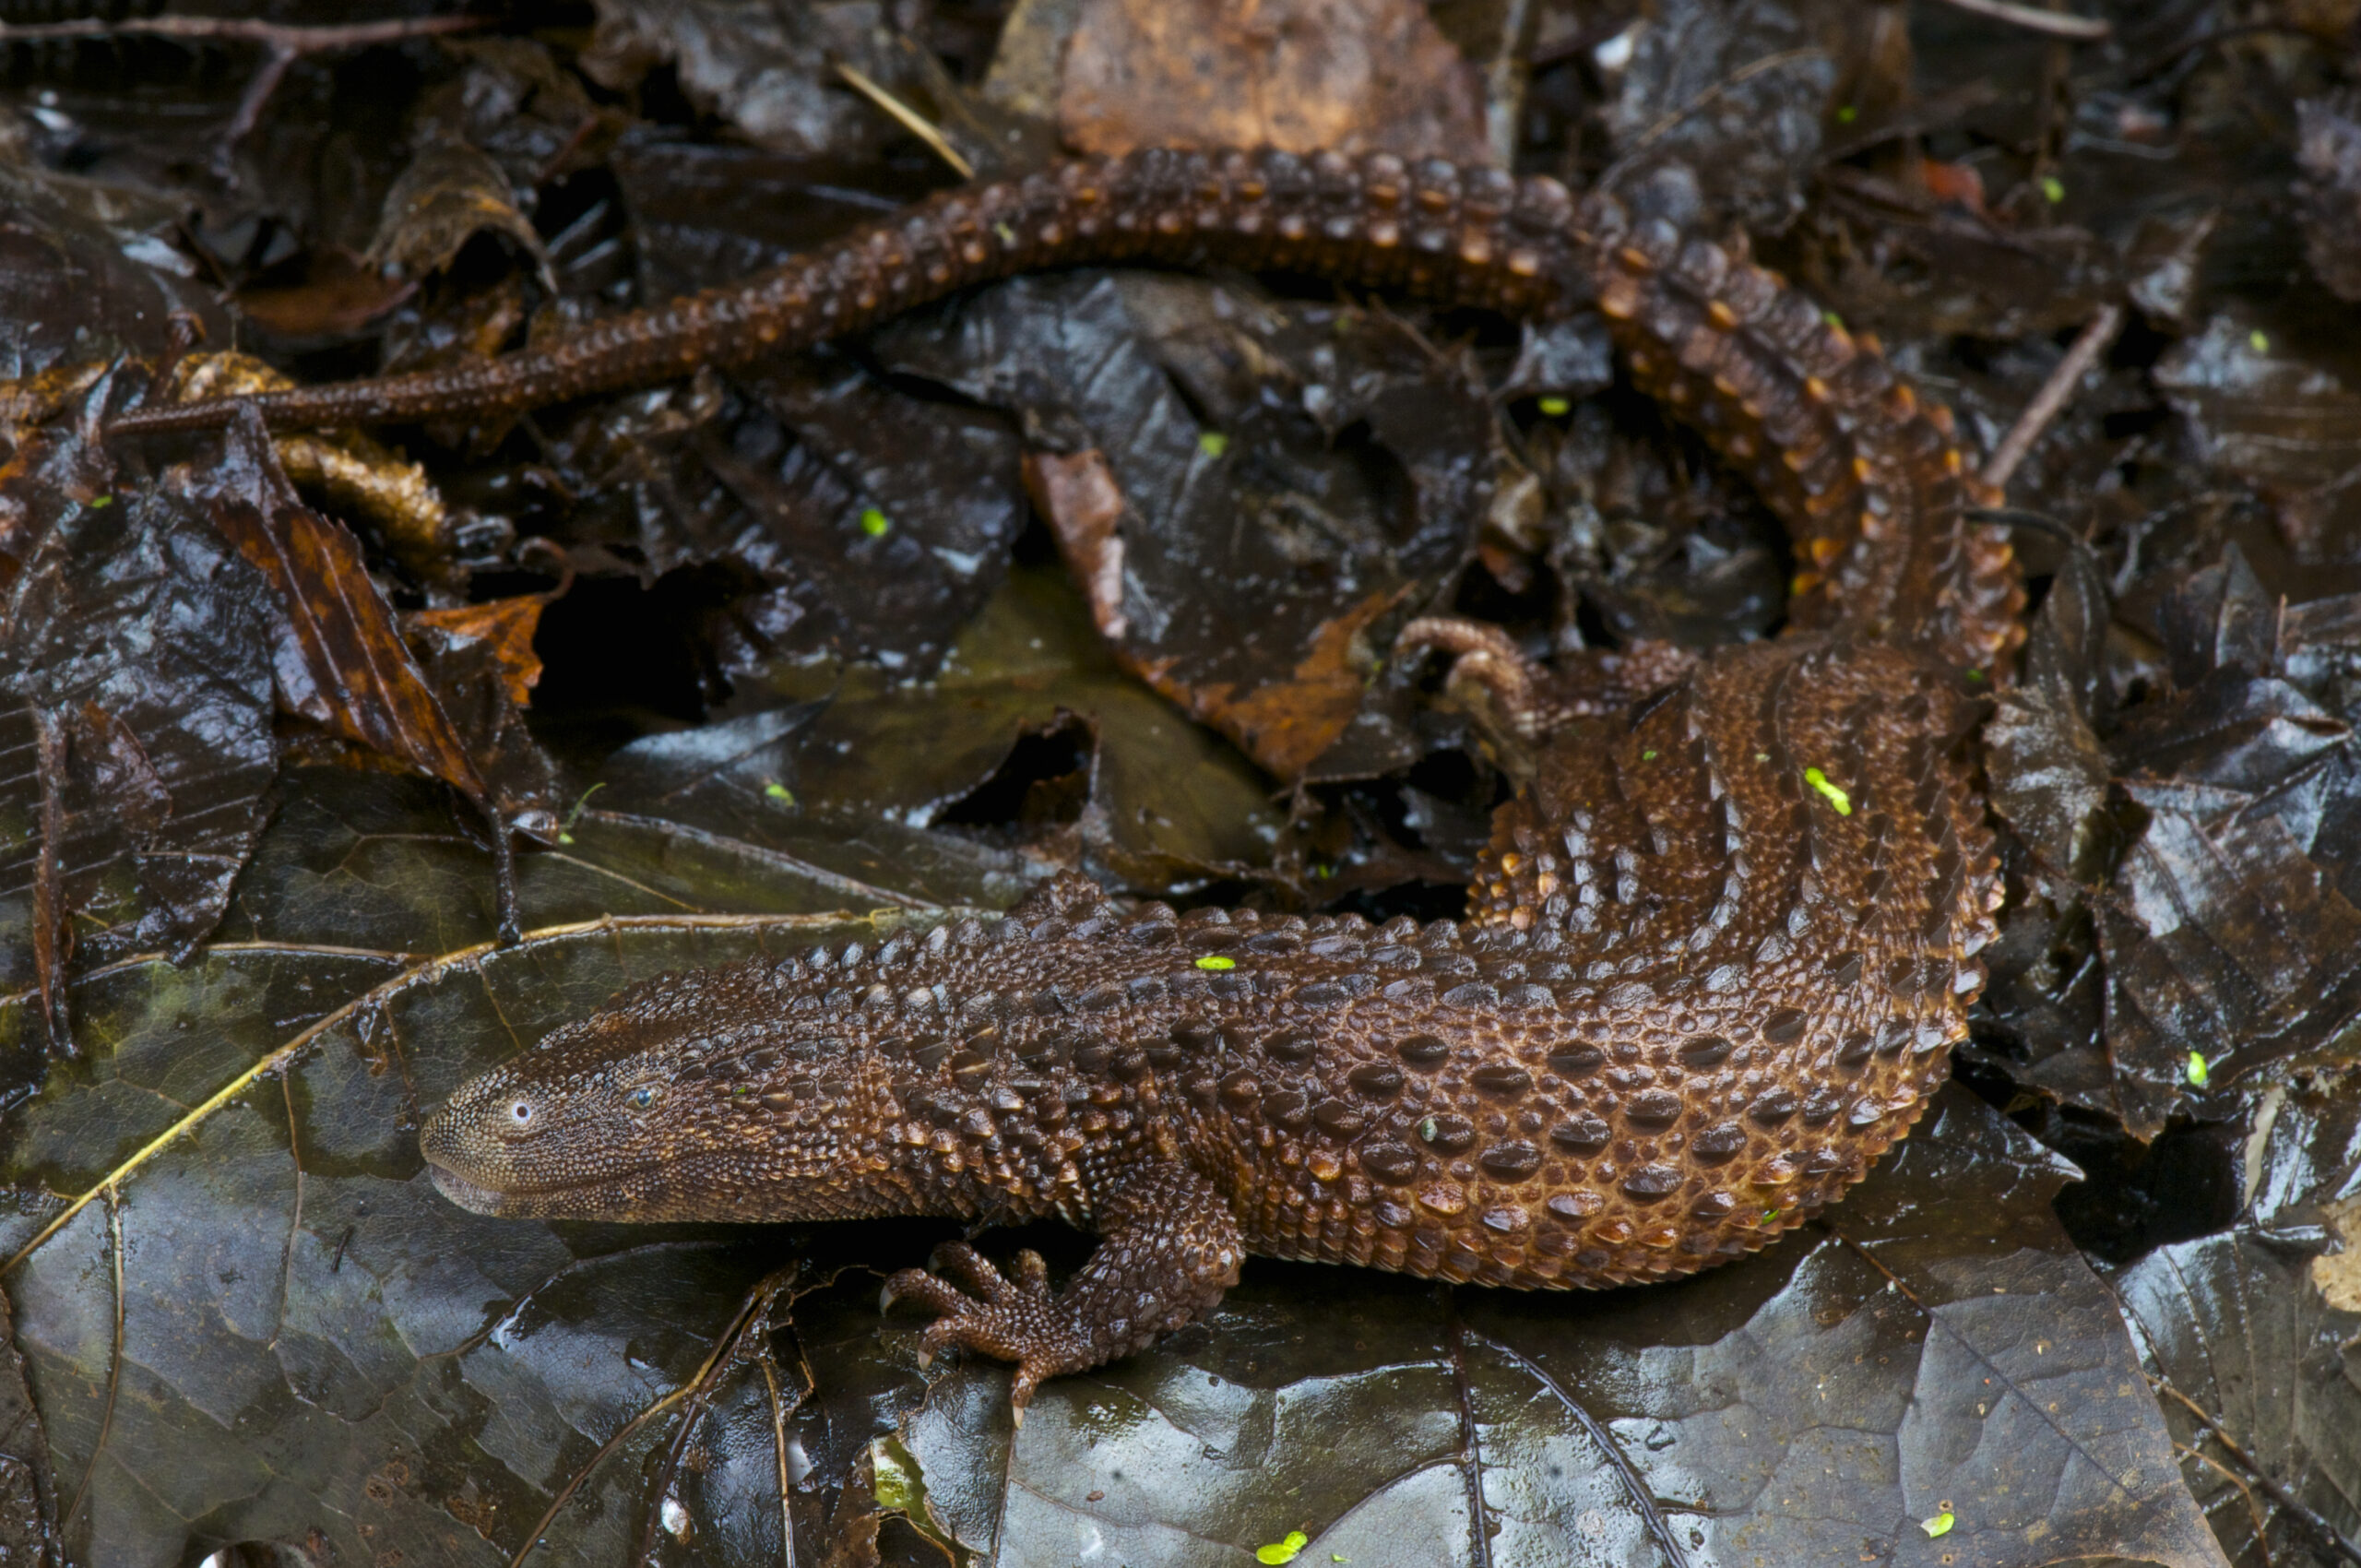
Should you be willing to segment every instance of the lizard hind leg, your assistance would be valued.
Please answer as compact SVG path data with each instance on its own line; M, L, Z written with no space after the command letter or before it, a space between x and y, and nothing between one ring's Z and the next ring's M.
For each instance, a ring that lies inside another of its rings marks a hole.
M1530 745L1577 719L1609 717L1687 677L1697 656L1669 642L1643 638L1619 650L1583 649L1561 654L1547 663L1532 659L1498 625L1455 617L1421 617L1406 624L1394 644L1394 662L1403 665L1431 653L1447 654L1453 659L1444 690L1452 698L1476 709L1513 738Z
M914 1301L940 1314L921 1338L922 1356L956 1347L1016 1363L1011 1403L1019 1422L1038 1384L1051 1375L1091 1369L1145 1348L1161 1335L1198 1320L1236 1282L1246 1246L1228 1204L1192 1167L1161 1160L1131 1172L1096 1205L1101 1245L1062 1290L1053 1289L1038 1253L1019 1253L1013 1279L963 1242L947 1242L936 1252L936 1264L961 1283L917 1269L900 1270L886 1282L884 1301Z

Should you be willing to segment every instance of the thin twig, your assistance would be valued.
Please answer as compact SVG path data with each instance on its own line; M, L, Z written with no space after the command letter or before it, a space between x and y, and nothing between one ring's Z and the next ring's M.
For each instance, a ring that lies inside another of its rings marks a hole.
M878 83L849 64L839 62L836 70L844 80L927 145L963 179L973 179L976 172L973 164L952 147L940 129Z
M1943 0L1959 10L2057 38L2083 42L2098 42L2112 37L2112 24L2106 20L2046 10L2010 0Z
M2181 1405L2274 1502L2310 1530L2319 1542L2348 1563L2361 1565L2361 1545L2346 1537L2319 1513L2308 1506L2274 1478L2224 1429L2218 1419L2158 1373L2147 1374L2153 1389Z
M2101 309L2082 329L2055 369L1984 464L1980 478L1995 490L2003 489L2039 438L2075 393L2082 378L2113 341L2124 322L2124 307L2111 303Z
M110 21L95 18L48 23L0 24L0 43L52 40L160 37L196 42L253 44L264 50L265 58L245 87L215 147L212 162L216 175L226 180L232 177L232 154L260 121L263 111L294 62L307 54L361 49L385 43L474 30L486 25L487 18L461 16L388 19L359 23L308 26L277 23L244 18L167 15Z
M387 19L369 22L312 26L277 23L244 18L166 15L113 21L94 18L46 23L0 23L0 43L50 40L154 36L201 42L243 42L296 54L362 48L416 38L474 30L487 25L487 18L463 16Z
M2268 1545L2268 1520L2245 1479L2220 1461L2189 1445L2173 1442L2175 1453L2208 1467L2236 1489L2247 1504L2257 1547L2263 1559L2262 1568L2274 1568Z

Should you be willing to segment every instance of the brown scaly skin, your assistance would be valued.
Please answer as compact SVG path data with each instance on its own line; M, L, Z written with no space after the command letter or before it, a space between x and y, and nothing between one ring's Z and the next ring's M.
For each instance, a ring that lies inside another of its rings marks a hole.
M1553 183L1388 159L1157 152L1065 163L1021 182L950 194L772 273L486 366L262 398L280 427L466 415L658 378L851 330L974 281L1034 267L1107 259L1289 268L1536 317L1594 303L1610 321L1635 381L1751 477L1794 533L1801 566L1789 636L1694 659L1650 647L1544 673L1499 639L1455 623L1420 623L1407 643L1458 653L1515 725L1537 735L1567 718L1525 791L1501 811L1462 925L1117 909L1064 878L1000 921L650 981L458 1091L426 1124L421 1145L445 1194L484 1213L633 1219L778 1220L929 1213L997 1224L1055 1214L1104 1238L1090 1264L1060 1292L1026 1253L1011 1279L962 1245L944 1249L955 1282L906 1269L888 1287L940 1313L925 1339L1016 1360L1019 1409L1043 1377L1121 1357L1213 1305L1249 1251L1521 1288L1589 1287L1672 1277L1756 1249L1836 1197L1916 1121L1964 1029L1999 897L1996 860L1962 749L1974 715L1954 671L2006 660L2023 596L2006 546L1965 514L1979 500L1946 416L1772 273ZM202 403L133 411L118 430L202 428L227 410Z

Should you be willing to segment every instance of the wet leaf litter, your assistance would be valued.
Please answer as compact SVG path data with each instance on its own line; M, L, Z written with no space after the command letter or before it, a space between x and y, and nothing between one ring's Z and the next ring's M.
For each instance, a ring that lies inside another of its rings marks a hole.
M2354 1444L2350 1083L2350 327L2337 291L2350 17L2118 6L2082 42L1965 6L1266 5L1199 78L1161 6L815 6L762 23L723 6L613 5L433 40L306 40L256 95L271 51L228 37L12 41L10 289L9 659L9 1303L38 1436L10 1448L5 1506L85 1562L168 1560L245 1541L369 1560L1235 1562L1288 1550L1296 1562L2349 1561ZM409 1131L457 1082L643 975L1007 901L1061 865L1142 896L1444 914L1515 757L1383 655L1403 621L1436 608L1485 615L1540 652L1636 636L1735 638L1775 626L1786 565L1753 498L1608 373L1578 318L1557 342L1279 280L1076 272L995 287L806 357L471 429L380 432L434 485L450 520L423 535L247 442L109 452L89 433L125 379L233 345L305 378L460 361L635 300L729 278L958 177L1067 146L1174 139L1215 101L1223 139L1416 146L1621 187L1682 220L1734 223L1854 328L1873 330L1994 449L2109 304L2131 324L2069 382L2010 487L2046 597L1985 754L2012 861L2006 938L1962 1085L1865 1189L1774 1253L1682 1285L1551 1301L1260 1261L1209 1324L1045 1396L1016 1440L996 1367L915 1361L916 1325L874 1315L875 1267L924 1252L925 1226L752 1233L470 1222L426 1188ZM488 839L522 823L513 908L523 940L503 946Z

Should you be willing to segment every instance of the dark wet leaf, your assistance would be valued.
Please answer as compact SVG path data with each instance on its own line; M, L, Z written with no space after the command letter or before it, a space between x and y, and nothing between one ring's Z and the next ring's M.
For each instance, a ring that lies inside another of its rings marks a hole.
M1484 81L1415 0L1271 0L1245 8L1218 0L1080 0L1062 53L1055 107L1062 137L1076 149L1114 154L1158 145L1278 147L1294 150L1383 151L1483 164L1493 158L1484 122Z
M2193 574L2161 611L2176 688L2126 709L2099 740L2101 658L2094 597L2063 576L2034 633L2023 684L2005 696L1991 732L1995 803L2023 837L2052 915L2016 909L1999 956L1994 1008L2035 1056L2007 1069L2023 1084L2115 1118L2140 1141L2153 1139L2190 1095L2332 1050L2361 1013L2361 910L2351 902L2361 768L2344 712L2323 706L2348 696L2339 678L2356 654L2351 602L2326 600L2293 614L2265 592L2235 550L2223 564ZM2088 973L2058 955L2079 944L2078 907L2088 909L2105 974L2104 1039L2077 1029Z
M2107 1293L2058 1229L2047 1201L2071 1172L1970 1098L1952 1090L1936 1117L1815 1236L1679 1286L1570 1297L1443 1289L1394 1277L1257 1262L1209 1324L1145 1356L1049 1385L1013 1442L997 1395L1006 1373L965 1368L935 1382L925 1405L903 1419L904 1441L924 1473L931 1516L967 1546L1010 1561L1057 1562L1103 1552L1117 1561L1219 1564L1298 1528L1311 1538L1301 1561L1710 1563L1884 1561L2042 1564L2077 1557L2192 1565L2220 1559L2177 1479L2166 1439ZM1920 1527L1947 1508L1956 1522L1940 1547Z
M944 900L1004 904L1053 866L1083 861L1143 890L1173 891L1264 864L1282 820L1247 761L1122 675L1055 571L1026 567L1016 572L952 647L940 673L923 683L897 680L872 668L777 670L772 689L742 688L740 703L763 709L694 735L652 737L621 752L604 775L616 788L595 803L686 820L873 882L883 878ZM959 810L1006 766L1025 738L1064 731L1068 716L1087 732L1074 738L1084 772L1082 798L1050 822L1021 823L1021 810Z
M2249 1092L2239 1109L2249 1128L2242 1172L2247 1196L2236 1223L2223 1231L2165 1245L2109 1274L2149 1371L2167 1385L2164 1417L2182 1452L2183 1476L2239 1568L2272 1562L2349 1562L2361 1528L2361 1297L2351 1264L2361 1243L2354 1199L2361 1185L2356 1122L2361 1107L2349 1075L2288 1083Z
M2354 464L2354 448L2361 445L2361 401L2347 346L2333 335L2290 342L2269 317L2223 312L2206 322L2201 333L2171 348L2155 367L2155 382L2179 415L2200 460L2279 493L2336 486Z
M1821 120L1835 77L1835 61L1781 0L1741 0L1723 6L1702 0L1670 0L1633 24L1607 124L1620 180L1642 185L1659 171L1673 170L1684 184L1692 178L1707 210L1728 215L1750 228L1776 231L1790 222L1801 207L1803 180L1820 155Z
M313 770L302 776L230 918L241 942L181 969L147 958L83 978L77 997L96 1051L9 1122L5 1162L18 1196L4 1243L12 1253L121 1163L162 1137L114 1205L89 1203L5 1277L60 1473L89 1479L65 1535L80 1562L167 1562L231 1542L321 1538L338 1557L498 1563L517 1550L568 1479L588 1472L549 1536L560 1561L621 1562L660 1500L641 1466L673 1435L661 1401L694 1379L756 1279L790 1253L775 1233L584 1231L475 1221L442 1201L418 1174L414 1115L468 1074L603 998L630 976L847 928L790 911L840 905L840 891L640 827L578 825L572 847L525 863L526 943L494 950L481 853L455 835L433 791L386 776ZM12 1034L33 1022L21 991L0 1012ZM658 917L617 949L611 917ZM599 1448L645 1412L652 1418L595 1467Z
M36 170L12 158L0 158L0 382L32 375L67 361L94 362L117 352L154 355L171 346L172 315L184 312L214 332L226 332L226 322L211 291L200 285L196 267L172 247L170 237L177 214L170 202Z
M16 1351L12 1316L4 1297L0 1301L0 1550L7 1553L9 1562L39 1562L55 1540L55 1516L59 1507L55 1479L50 1469L50 1450L31 1393L28 1387L21 1356Z
M2348 91L2302 103L2297 158L2308 179L2298 185L2307 256L2319 279L2345 301L2361 300L2361 125L2355 117L2361 101Z
M1285 780L1307 777L1358 723L1356 766L1399 765L1416 754L1402 728L1400 691L1373 683L1395 627L1458 571L1516 463L1500 445L1493 413L1471 362L1432 346L1388 316L1277 303L1244 288L1159 274L1077 275L1020 280L881 333L874 348L887 363L1016 413L1035 447L1035 489L1124 665Z
M184 950L213 928L258 828L278 756L267 649L274 624L268 588L185 496L118 472L77 428L56 424L24 437L0 481L0 553L10 586L8 615L0 626L0 680L8 707L0 718L0 808L7 821L0 949L10 984L37 983L61 1046L65 1044L67 941L98 962L140 946ZM38 1030L16 1037L33 1055L11 1058L0 1098L19 1095L39 1069Z
M870 153L899 130L893 121L842 82L833 68L838 60L872 67L872 77L891 74L877 57L889 10L877 0L823 0L786 8L740 0L598 0L599 30L583 66L596 80L614 89L635 85L654 65L670 64L684 92L757 145L776 151Z
M1026 521L1015 440L1005 421L984 410L918 398L838 359L816 358L802 365L745 376L735 388L614 409L585 425L572 456L602 513L578 521L630 543L652 571L718 564L742 570L758 588L733 607L736 636L718 649L725 669L746 672L772 656L821 653L873 660L895 671L923 676L939 665L951 637L988 598L1005 570L1007 550Z
M446 782L495 823L540 829L552 821L550 769L514 719L501 680L472 679L468 730L457 727L406 643L393 612L365 570L357 541L338 524L303 505L280 469L256 418L249 414L229 433L220 464L200 479L184 479L181 486L270 586L279 618L269 656L280 706L338 736ZM468 740L506 753L503 779L519 793L496 795ZM497 675L494 662L460 676ZM456 660L457 648L437 650Z
M2044 877L2068 883L2098 879L2106 868L2095 861L2115 766L2095 731L2105 678L2103 645L2109 608L2092 565L2077 552L2056 578L2029 635L2020 680L2001 695L1985 731L1994 808L2031 850Z

